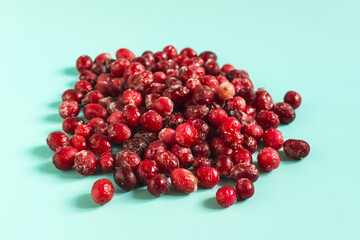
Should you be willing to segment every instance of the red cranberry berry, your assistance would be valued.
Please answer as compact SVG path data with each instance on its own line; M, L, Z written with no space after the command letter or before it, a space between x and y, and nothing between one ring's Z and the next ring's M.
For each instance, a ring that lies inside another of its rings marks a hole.
M133 137L135 138L139 138L143 140L148 144L149 144L154 141L158 139L156 133L147 132L142 130L139 130L139 131L135 133Z
M206 74L208 74L216 76L220 73L221 70L219 65L216 60L212 59L210 59L206 61L204 65L205 71L206 69Z
M197 157L196 157L192 165L194 171L195 171L200 168L203 167L211 167L212 162L211 161L209 158L201 156Z
M85 95L86 94L92 90L93 88L93 87L89 81L83 80L81 80L77 82L76 83L74 87L74 90L80 91L81 93ZM89 72L92 74L94 73ZM95 73L94 76L96 77Z
M189 170L182 168L178 168L171 172L170 178L172 184L175 188L177 190L184 193L191 193L196 191L197 189L197 179Z
M118 111L113 113L107 118L106 122L109 124L118 123L126 123L124 116L122 111ZM91 120L93 120L92 118Z
M289 104L294 108L292 109L296 109L300 106L301 102L301 99L302 101L300 94L294 91L289 91L285 94L284 98L284 102Z
M76 171L85 176L92 175L95 171L97 166L97 162L96 157L94 153L88 150L83 150L79 152L75 155L74 163Z
M257 180L259 177L259 172L255 165L251 164L243 163L237 163L231 170L230 175L232 179L236 182L240 179L243 178L247 178L253 182L257 181Z
M89 148L96 154L100 156L102 154L106 152L110 152L112 149L112 144L110 140L105 136L100 134L95 134L91 136L88 141Z
M310 151L310 147L308 143L306 141L293 139L287 139L289 140L285 141L283 146L285 155L292 159L299 160L304 158L308 155Z
M49 134L46 140L47 144L52 151L56 151L61 148L69 145L70 143L69 138L65 133L58 131L57 131Z
M177 126L185 121L185 120L182 114L180 113L173 113L171 114L165 118L165 126L169 128L176 129Z
M52 160L55 167L60 170L66 170L70 169L74 166L74 162L75 156L76 155L78 151L75 148L66 146L66 147L59 148L53 156Z
M247 135L243 135L243 140L242 147L249 151L252 154L256 152L258 145L256 139L252 137Z
M105 64L106 60L107 60L111 59L111 55L108 53L102 53L100 54L95 58L94 62L100 63L101 64Z
M130 150L120 150L116 155L116 163L117 167L126 167L130 168L134 170L138 167L141 161L141 160L140 156L136 153Z
M273 110L273 105L274 107L273 101L269 93L264 89L258 89L255 94L256 94L255 101L254 99L253 105L256 109L258 112L262 110L269 110L269 111Z
M241 124L240 123L236 118L232 117L229 117L223 121L220 125L218 130L221 135L229 134L232 133L236 132L240 132L241 128Z
M230 80L232 80L236 78L249 78L249 76L247 72L243 70L232 69L227 72L226 77Z
M149 93L151 94L147 94L145 98L145 104L146 108L150 110L152 105L154 101L160 97L161 97L161 95L157 93Z
M216 91L219 85L219 83L215 76L209 75L205 75L199 78L202 84L208 86L214 91Z
M108 203L113 198L114 192L114 187L112 183L107 179L99 179L93 184L91 192L91 196L94 202L101 205Z
M108 113L106 109L102 106L96 103L90 103L85 106L83 111L85 118L89 120L93 118L101 118L106 119L108 115Z
M243 134L250 136L256 139L256 141L262 140L261 139L263 135L263 130L260 125L254 124L248 124L244 126L241 131L242 131Z
M169 58L172 58L176 56L177 55L177 51L175 47L171 45L167 45L169 46L164 47L163 52L165 52Z
M222 82L217 89L217 96L222 100L228 100L234 97L235 93L235 89L232 83L228 82Z
M176 155L179 161L179 166L182 168L186 168L186 169L191 167L194 160L194 157L190 148L181 146L182 145L176 144L172 147L171 152Z
M79 106L78 102L74 101L65 101L61 103L59 107L59 114L62 118L75 117L79 114L80 110L80 106Z
M135 127L139 125L141 120L141 114L139 110L135 105L131 104L127 105L126 105L123 110L123 115L128 126L133 127Z
M175 134L175 130L170 128L165 128L161 130L158 135L159 140L160 140L167 145L165 146L171 147L176 144Z
M116 184L121 188L127 191L129 191L135 187L137 182L137 179L132 169L131 168L123 167L117 167L114 172L113 177Z
M203 59L205 61L203 62L207 62L210 59L217 60L217 58L216 54L210 51L205 51L201 53L200 53L199 57Z
M222 154L217 156L216 156L214 165L215 169L219 171L220 176L225 178L229 176L230 174L230 172L233 167L233 163L231 160L230 156L229 156Z
M111 69L110 67L111 73L112 75L116 77L122 77L125 71L130 65L131 64L130 61L124 58L119 58L111 64Z
M280 163L280 158L278 152L272 148L266 147L267 148L263 148L259 153L257 157L258 163L261 168L266 171L270 171L275 169L279 167Z
M199 134L197 131L191 124L187 123L183 123L179 125L178 125L175 131L175 138L178 143L184 146L190 147L196 144L199 140Z
M295 112L293 108L290 104L286 103L276 103L274 107L274 113L278 115L281 122L287 124L292 122L295 118Z
M244 111L246 107L246 101L241 97L237 96L228 100L227 104L226 105L226 109L228 112L233 110L237 110Z
M94 128L96 125L104 123L104 119L100 118L92 118L94 119L90 119L86 124L87 125L91 128Z
M143 155L148 145L148 143L144 140L140 138L135 137L130 139L122 145L124 150L129 150L133 151L138 154L141 155Z
M241 149L235 149L231 156L231 158L234 164L235 165L239 163L243 163L252 164L252 157L251 153L247 150L243 148L239 148Z
M93 63L92 59L88 56L86 55L82 55L84 56L80 56L77 60L76 63L76 67L79 72L82 72L86 70L90 70L93 64Z
M266 130L263 135L263 140L266 146L269 147L274 148L272 149L278 150L281 148L282 148L284 142L282 133L278 130L273 128Z
M151 160L145 160L141 162L140 163L137 169L137 176L140 181L144 183L145 183L150 179L154 177L154 176L158 174L159 170L155 162Z
M240 88L237 92L237 96L238 95L244 99L248 105L252 105L256 97L256 94L254 89L249 87L242 87L244 88Z
M162 116L158 113L152 110L147 111L149 112L144 113L141 117L141 124L144 130L151 132L159 132L163 127L164 122Z
M158 197L163 195L164 194L169 191L170 185L169 181L164 174L157 174L147 182L147 189L149 192L151 194Z
M128 90L124 91L121 97L122 103L123 101L124 105L133 104L138 107L141 105L142 101L142 96L140 92L136 90L132 89L126 89Z
M73 135L70 139L70 145L79 151L85 150L89 148L88 147L87 142L85 137L78 135Z
M103 100L104 96L100 91L94 90L89 92L84 96L84 98L82 100L82 104L86 105L90 103L98 103L102 98Z
M111 124L107 129L107 135L110 139L112 141L118 143L123 143L130 139L131 134L131 130L124 124L120 123L113 123L115 124Z
M91 71L97 75L103 74L107 72L107 68L104 64L98 63L93 63L92 68L91 66Z
M76 127L74 132L76 136L77 135L82 136L86 138L90 137L91 133L92 133L92 129L89 125L85 124L80 124L80 125Z
M196 51L191 48L185 48L183 49L182 49L180 53L181 55L185 55L189 57L189 58L196 57L197 55Z
M169 98L165 97L160 97L153 101L153 102L151 105L150 109L155 111L161 115L161 116L165 117L171 114L174 108L174 104L173 103Z
M243 139L243 135L239 132L228 132L230 133L225 133L223 136L224 144L230 148L234 149L238 149L242 147Z
M202 156L206 157L210 157L211 154L210 145L205 141L200 140L197 144L191 147L192 152L195 157Z
M157 140L150 143L145 151L145 152L144 156L146 160L147 159L154 160L157 153L167 150L167 146L162 141L158 140Z
M279 126L280 122L278 115L270 111L264 110L257 114L255 118L257 123L262 127L264 131L270 128L276 128Z
M96 125L93 129L93 134L101 134L107 136L108 132L108 129L109 127L107 123L104 123Z
M115 166L115 160L114 155L109 152L105 152L98 158L98 162L97 163L99 167L99 169L103 172L112 172L114 170Z
M124 79L129 81L132 75L133 81L137 75L145 71L145 67L141 64L137 62L133 62L135 63L131 63L131 65L125 70L123 75Z
M208 86L201 86L195 89L197 90L194 91L192 99L194 103L200 105L204 105L208 104L212 102L214 98L214 93L212 89Z
M206 188L212 188L216 186L218 184L220 176L218 171L214 168L210 167L201 167L195 171L195 176L197 177L199 186Z
M229 64L224 64L221 69L221 71L223 74L227 74L227 72L231 71L229 70L234 70L235 68L233 65Z
M188 123L192 125L197 131L199 135L200 139L205 140L207 138L210 127L209 126L205 121L198 118L188 118L185 123Z
M211 151L213 155L217 156L221 154L230 155L232 154L233 150L225 145L224 140L220 138L217 137L213 139L210 142Z
M228 118L226 111L220 108L215 108L217 109L212 109L209 113L209 122L215 126L217 127Z
M186 118L198 118L203 120L207 120L208 119L208 115L210 110L207 106L203 105L192 105L187 107L184 114Z
M153 83L154 82L152 73L148 71L144 71L140 73L132 80L134 81L131 82L129 77L127 84L129 88L134 88L134 89L139 91L144 92L144 90L150 87Z
M168 98L171 99L174 105L174 109L175 109L181 106L188 97L190 93L189 89L188 89L185 87L177 85L169 88L164 91L163 96Z
M254 187L253 182L246 178L240 178L236 183L235 188L237 195L239 199L245 200L253 196L255 190Z
M221 205L223 207L228 207L234 204L237 200L237 194L234 188L230 186L224 186L220 188L219 188L216 193L216 199L220 206Z
M79 103L80 103L82 99L84 96L85 95L81 92L77 90L71 89L67 90L62 94L62 101L75 101Z
M199 79L189 79L187 82L186 80L185 87L189 89L191 95L193 95L196 89L201 86L201 83Z
M118 59L120 58L124 58L131 62L135 57L134 53L133 53L129 50L125 48L120 48L122 49L117 50L116 54L116 58Z
M107 85L109 93L112 96L117 96L123 92L124 86L125 83L124 78L114 78L110 79Z
M164 151L157 153L154 160L160 172L168 176L169 176L171 172L175 169L179 168L179 161L176 155L168 151Z
M166 81L167 77L165 73L161 72L155 72L153 73L154 83L159 83L163 84L167 82Z

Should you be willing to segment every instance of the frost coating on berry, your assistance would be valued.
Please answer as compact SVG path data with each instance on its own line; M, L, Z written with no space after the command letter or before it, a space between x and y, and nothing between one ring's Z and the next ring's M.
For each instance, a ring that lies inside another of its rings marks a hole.
M181 168L178 168L171 172L170 178L171 180L172 185L179 191L185 193L191 193L196 191L197 189L197 179L189 170Z

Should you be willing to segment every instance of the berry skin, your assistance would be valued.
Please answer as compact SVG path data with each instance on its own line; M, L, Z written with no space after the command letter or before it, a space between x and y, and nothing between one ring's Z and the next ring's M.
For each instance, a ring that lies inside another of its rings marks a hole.
M110 140L105 136L100 134L95 134L91 136L88 141L89 148L96 154L100 156L102 154L106 152L110 152L112 149L112 144Z
M191 124L187 123L183 123L179 125L178 125L175 131L175 138L178 143L184 146L190 147L196 145L199 140L199 134L197 131Z
M103 153L98 159L98 161L97 163L99 167L99 169L103 172L112 172L114 170L115 166L115 160L114 155L109 152L105 152L107 153Z
M111 64L110 71L111 69L111 74L116 77L122 77L125 71L130 65L131 64L130 61L124 58L119 58Z
M85 118L89 120L93 118L99 118L106 119L108 115L108 113L106 109L102 106L96 103L90 103L85 106L83 111Z
M123 143L130 139L131 134L131 130L124 124L120 123L113 123L115 124L111 124L107 129L107 135L110 139L112 141L118 143Z
M126 89L121 96L121 100L124 104L125 105L133 104L138 107L141 105L142 101L142 96L140 92L136 90L132 89Z
M230 174L231 178L236 182L240 179L242 178L246 178L254 182L259 178L259 172L255 165L243 163L239 163L232 168Z
M197 157L199 156L210 157L211 154L210 145L205 141L200 140L197 144L191 147L191 150L194 156Z
M85 137L78 135L73 135L70 139L70 145L79 151L86 150L88 147L87 142Z
M300 105L302 100L300 94L294 91L289 91L285 94L284 98L284 102L289 104L294 108L292 109L297 109Z
M146 158L144 159L154 160L157 153L167 150L167 148L166 144L159 140L157 140L150 143L145 151L144 157Z
M74 161L75 168L77 172L78 172L82 175L86 176L91 175L95 172L97 165L96 157L94 153L88 150L82 150L76 154Z
M67 146L70 144L69 138L65 133L58 131L57 131L49 134L46 140L47 144L52 151L56 151L60 148Z
M243 148L247 150L252 154L256 152L258 145L256 139L250 136L246 135L244 135L242 146Z
M156 99L155 99L151 105L150 109L155 111L161 115L163 117L165 117L171 114L174 108L174 104L173 103L169 98L165 97L160 97Z
M159 132L158 136L159 140L166 144L166 146L171 147L176 144L175 134L175 130L170 128L164 128Z
M229 176L232 168L233 168L233 162L232 162L230 157L226 155L223 154L216 156L214 166L216 170L218 170L219 173L221 177L225 178Z
M197 131L201 140L205 140L207 137L208 133L210 129L209 125L203 120L198 118L188 118L185 123L188 123L192 125Z
M212 89L208 86L201 86L195 89L197 90L194 91L192 99L194 103L200 105L204 105L208 104L212 102L214 98L214 93Z
M274 148L272 149L278 150L281 148L282 148L284 142L282 133L278 130L273 128L266 130L263 135L263 140L266 146L269 147Z
M90 137L91 133L92 133L92 129L89 125L85 124L82 124L78 126L75 129L74 134L80 136L82 136L86 138Z
M274 113L270 111L264 110L257 114L255 118L257 123L262 127L264 131L270 128L276 128L279 126L280 122L279 117Z
M196 172L196 170L202 167L211 167L212 163L210 159L206 157L200 156L198 157L196 157L192 165L194 171Z
M168 151L163 151L158 153L157 153L154 160L159 170L159 172L169 176L173 170L179 168L179 161L176 155Z
M218 130L221 135L224 135L228 133L239 132L240 132L241 128L241 124L240 123L236 118L232 117L229 117L223 121L220 125L220 126Z
M75 117L69 117L64 120L62 124L62 128L64 131L65 132L70 134L74 134L74 132L77 126L81 124L84 124L84 122L81 118Z
M94 119L90 119L86 124L87 125L91 128L95 127L96 125L104 123L104 119L100 118L92 118Z
M141 162L140 163L136 171L138 179L143 183L147 183L147 181L159 173L159 170L157 166L156 162L155 162L151 160L145 160Z
M170 178L171 180L172 185L179 191L185 193L191 193L197 190L197 179L189 170L181 168L178 168L171 172Z
M71 89L67 90L62 94L62 101L75 101L79 103L80 103L82 99L84 96L85 95L81 92L77 90Z
M253 196L253 195L255 191L254 187L253 182L246 178L240 178L236 183L235 188L237 195L239 199L245 200Z
M195 171L195 176L197 177L199 186L206 188L212 188L216 186L218 184L220 176L218 171L214 168L210 167L201 167Z
M116 55L116 59L123 58L124 58L131 62L135 57L134 53L133 53L129 50L125 48L120 48L122 49L117 50Z
M280 163L280 159L279 155L277 151L271 148L267 147L268 148L263 148L259 153L257 157L258 163L260 167L264 170L268 172L273 170L279 167Z
M222 100L228 100L234 97L235 93L235 88L233 84L229 82L222 82L217 89L217 96Z
M182 145L176 144L172 147L171 152L174 154L178 157L179 162L179 166L182 168L186 168L186 169L191 167L194 160L194 157L190 148L181 146Z
M77 60L76 63L76 67L79 72L82 72L86 70L90 70L93 64L93 63L92 59L88 56L86 55L82 55L84 56L80 56Z
M147 189L149 192L151 194L158 197L163 195L164 194L169 191L170 185L169 181L164 174L157 174L147 182Z
M134 170L138 167L141 161L141 160L140 156L136 153L132 151L128 150L120 150L116 155L116 163L117 167L126 167L130 168Z
M260 141L263 136L263 130L260 125L254 124L248 124L244 126L241 131L242 131L243 134L246 135L250 136L256 139L256 141Z
M143 128L145 130L149 132L158 132L163 128L164 122L164 121L161 115L158 113L152 110L147 111L149 112L144 113L141 117L141 125Z
M91 192L91 196L94 202L101 205L108 203L113 198L114 192L114 187L112 183L107 179L99 179L93 184Z
M258 112L262 110L269 110L269 111L273 110L274 105L273 102L273 101L269 93L264 89L258 89L255 94L256 94L256 96L253 104L256 109Z
M176 129L177 126L186 121L181 113L173 113L171 114L165 118L165 126L169 128Z
M308 155L310 151L310 147L308 143L307 142L302 140L288 139L289 140L285 141L283 147L285 155L292 159L299 160L304 158Z
M140 138L135 137L128 140L128 141L123 144L123 150L130 150L140 155L143 155L148 145L146 141Z
M63 102L62 102L59 107L59 114L62 118L75 117L79 114L80 110L80 108L79 104L75 101L68 100Z
M281 122L286 124L290 123L294 120L296 116L295 112L293 108L290 104L286 103L276 103L274 107L274 113L278 115Z
M231 155L233 151L232 149L227 147L225 144L223 139L221 138L216 137L210 141L210 146L212 154L216 156L221 155L219 154Z
M237 200L237 196L236 192L234 188L230 186L224 186L220 188L219 188L216 193L216 199L220 206L221 205L223 207L228 207L234 204Z
M118 186L127 191L129 191L135 187L137 182L137 179L132 169L131 168L123 167L119 167L115 169L113 176L115 182Z
M139 110L135 105L131 104L127 105L126 105L123 110L123 115L128 126L131 127L135 127L139 125L141 121L141 114Z
M243 148L239 148L241 149L237 149L232 153L231 158L234 164L235 165L239 163L253 164L252 163L252 157L251 153L247 150Z
M208 118L210 123L216 127L219 127L221 123L225 121L228 117L228 115L225 110L224 110L220 108L215 108L217 109L213 109L209 112L209 116Z
M60 170L66 170L70 169L74 166L74 162L75 156L76 155L78 151L75 148L71 147L63 147L59 149L58 149L54 155L53 156L52 160L55 167Z

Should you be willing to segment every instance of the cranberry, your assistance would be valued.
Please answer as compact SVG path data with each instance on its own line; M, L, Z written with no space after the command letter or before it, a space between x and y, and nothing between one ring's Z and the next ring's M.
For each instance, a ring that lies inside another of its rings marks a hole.
M169 88L164 91L163 96L166 97L170 98L174 104L174 108L178 108L178 107L182 106L183 102L187 99L190 93L189 89L185 88L187 87L179 86L174 86Z
M220 75L216 76L216 78L220 85L221 84L225 82L229 82L225 76L223 75Z
M158 62L163 60L167 60L168 58L167 53L163 52L156 52L154 55L154 57L157 63Z
M59 107L59 114L62 118L75 117L79 114L80 110L80 108L79 104L75 101L65 101L61 103Z
M197 176L199 186L206 188L212 188L216 186L218 184L220 176L218 171L214 168L210 167L202 167L198 169L197 169L195 173L196 178Z
M206 69L206 74L215 75L215 76L219 74L221 70L219 65L216 60L212 59L210 59L206 61L204 65L205 71Z
M203 59L205 61L203 62L207 62L210 59L217 60L217 58L216 54L210 51L205 51L201 53L200 53L199 57Z
M222 82L217 89L217 96L222 100L228 100L234 97L235 93L235 89L232 83L228 82Z
M237 200L237 194L234 188L230 186L224 186L220 188L219 188L216 193L216 199L220 206L221 205L223 207L228 207L234 204Z
M84 97L84 94L81 92L77 90L71 89L67 90L62 94L62 101L75 101L79 103L80 103L82 98Z
M161 95L157 93L149 93L151 94L147 94L145 98L145 104L146 108L150 110L152 105L154 101L160 97Z
M123 103L119 102L112 102L110 103L109 103L106 109L107 111L110 115L114 113L119 111L123 111L124 107Z
M280 163L280 160L278 152L272 148L266 147L267 148L263 148L259 153L257 157L258 163L261 168L266 171L270 171L275 169L279 167Z
M63 170L67 170L72 168L74 166L74 162L75 156L76 155L78 151L74 148L65 146L66 147L59 148L53 156L52 160L54 165L57 169Z
M212 153L212 154L216 156L221 154L230 155L231 155L233 151L232 149L227 147L224 142L223 139L219 138L216 137L210 141L210 145Z
M100 54L95 58L94 62L100 63L101 64L105 64L106 60L107 60L111 59L111 55L108 53L102 53Z
M139 138L146 142L148 144L149 144L154 141L158 139L156 133L147 132L142 130L141 130L136 133L135 133L133 137L135 138Z
M170 185L169 181L164 174L157 174L147 182L147 189L149 192L151 194L158 197L163 195L164 194L169 191Z
M241 128L241 124L240 123L236 118L232 117L229 117L223 121L220 125L218 130L221 135L229 134L232 133L236 132L240 132Z
M162 95L164 91L165 91L167 87L166 84L156 83L152 83L150 87L146 89L145 90L145 94L147 95L152 93Z
M224 64L221 69L221 73L226 74L231 70L234 70L235 68L233 65L229 64Z
M81 56L77 59L76 63L76 67L79 72L81 72L85 70L90 70L93 64L93 63L92 59L88 56L86 55L82 55L84 56Z
M115 166L115 159L113 155L109 152L104 152L98 159L98 163L97 161L100 170L103 172L112 172L114 170Z
M178 125L176 129L175 136L176 141L180 144L184 146L190 147L196 144L199 140L199 134L197 131L191 124L187 123L183 123L179 125Z
M106 109L102 106L96 103L90 103L85 106L83 111L84 113L85 118L89 120L90 119L98 117L103 119L107 118L107 116L108 114Z
M175 47L171 45L167 45L169 46L164 47L163 52L165 52L169 58L172 58L177 55L177 51Z
M46 140L47 144L52 151L56 151L61 148L69 145L70 143L69 138L65 133L58 131L57 131L49 134Z
M176 144L175 134L175 130L170 128L165 128L161 130L158 135L159 140L160 140L166 144L166 146L171 147Z
M250 136L256 139L256 141L262 140L261 139L263 135L263 130L260 125L254 124L248 124L243 127L241 131L242 131L243 134Z
M91 71L97 75L99 75L107 72L107 68L104 64L98 63L93 63L92 68L91 66Z
M93 185L91 191L91 196L94 202L101 205L108 203L113 198L114 192L114 187L112 183L107 179L98 179Z
M165 73L161 72L157 72L153 73L153 75L154 83L159 83L163 84L167 82L166 81L167 77Z
M188 118L185 123L191 124L197 131L199 135L200 139L204 140L206 139L210 128L208 124L205 121L198 118Z
M185 193L191 193L196 191L197 189L197 179L189 170L182 168L178 168L171 172L170 178L171 180L172 185L179 191Z
M86 176L91 175L95 172L97 165L97 163L96 158L94 153L88 150L82 150L76 154L74 161L75 168L77 172L78 172L82 175Z
M115 169L113 176L115 182L118 186L127 191L129 191L135 187L137 182L137 179L132 169L127 167L119 167Z
M154 159L158 168L160 172L165 174L165 175L169 176L171 172L179 167L179 161L176 155L168 151L163 151L156 154Z
M274 107L274 113L278 115L281 122L287 124L292 122L295 118L295 112L291 105L287 103L276 103Z
M294 91L289 91L285 94L284 98L284 102L289 104L294 108L292 109L296 109L300 106L301 102L301 99L302 101L300 94Z
M231 158L234 164L235 165L239 163L243 163L252 164L252 157L251 153L247 150L242 148L238 149L237 149L232 153Z
M206 157L210 157L211 153L210 147L208 143L205 141L199 140L199 142L191 148L192 152L195 157L202 156Z
M214 93L212 89L208 86L201 86L195 89L197 90L194 91L192 99L195 104L202 105L208 104L212 102L214 97Z
M154 176L158 174L159 170L155 162L151 160L145 160L141 162L140 163L137 169L137 174L138 178L141 182L145 183L150 179L154 177Z
M254 86L251 80L247 78L234 78L231 82L233 85L235 89L236 94L239 95L240 92L242 88L248 88L253 89L254 87Z
M84 150L86 150L88 148L86 140L86 138L82 136L78 135L73 135L70 139L70 145L79 151Z
M274 105L273 102L273 101L270 95L266 90L262 89L258 89L255 94L256 94L255 101L254 99L253 105L259 113L262 110L269 110L269 111L273 110Z
M104 119L100 118L93 118L89 120L86 124L87 125L91 128L95 127L96 125L104 123Z
M189 62L188 66L190 67L191 66L196 66L203 67L205 63L205 61L200 57L193 57L189 60L191 60L191 65ZM205 73L205 68L204 70L204 75Z
M230 156L223 154L219 154L221 155L216 156L214 165L215 169L219 171L220 176L225 178L229 176L230 174L230 172L233 167L233 163L231 160Z
M190 148L181 146L182 145L176 144L172 147L171 152L176 155L179 161L179 166L182 168L189 168L191 167L194 160L194 157Z
M247 116L248 119L254 119L254 118L256 114L256 109L247 105L245 108L244 112Z
M145 151L145 152L144 156L146 160L147 159L154 160L157 153L167 150L167 146L162 141L158 140L150 143Z
M163 119L160 114L152 110L150 110L142 115L141 120L141 124L144 130L151 132L159 132L162 128L164 123Z
M253 196L255 190L254 187L253 182L246 178L240 178L236 183L235 187L238 198L245 200Z
M107 118L106 122L109 124L118 123L126 123L124 116L122 111L118 111L113 113Z
M176 129L177 126L185 121L185 120L182 114L180 113L173 113L171 114L165 118L165 126L169 128Z
M85 124L80 124L82 125L77 126L74 132L76 136L77 135L82 136L86 138L90 137L91 133L92 133L92 129L89 125Z
M240 179L243 178L247 178L253 182L257 181L259 177L259 172L255 165L251 164L243 163L237 163L231 170L230 175L232 179L236 182Z
M254 89L253 88L245 87L243 88L242 88L237 91L237 95L238 95L244 99L248 105L252 105L256 97L256 94Z
M192 105L187 107L184 114L186 118L198 118L203 120L207 120L209 112L210 111L208 107L204 105Z
M131 134L131 130L124 124L120 123L112 123L107 129L107 135L110 139L112 141L118 143L123 143L130 139Z
M107 137L108 133L108 129L109 127L107 123L104 123L96 125L93 129L93 134L99 134L106 135Z
M218 81L214 76L210 75L205 75L200 77L200 80L202 84L208 86L214 91L216 91L219 85L219 82Z
M94 89L100 92L105 96L108 96L109 95L108 84L103 82L101 83L97 83L94 87Z
M130 65L131 64L130 61L124 58L120 58L111 64L111 74L116 77L122 77L125 71Z
M223 139L226 146L233 149L238 149L242 147L243 139L243 135L239 132L230 132L223 135Z
M90 82L89 82L85 80L81 80L77 82L76 83L74 87L74 90L80 91L81 93L85 95L86 94L92 90L93 88ZM96 76L95 73L94 75ZM92 72L91 74L93 74Z
M90 103L98 103L103 97L104 99L104 95L100 92L96 90L94 90L89 92L84 96L84 98L82 100L82 104L86 105Z
M135 137L128 140L128 141L123 144L123 149L126 150L130 150L135 152L140 155L143 155L148 145L147 142L142 139Z
M251 136L245 135L243 135L243 140L242 147L249 151L252 154L256 152L258 145L256 139Z
M124 87L125 83L124 78L111 78L107 84L108 90L110 95L113 96L117 96L122 92L123 92Z
M129 50L125 48L120 48L122 49L117 50L116 54L116 58L118 59L120 58L124 58L131 62L135 57L135 55Z
M95 154L100 155L106 152L110 152L112 149L112 145L110 141L106 136L98 134L95 134L91 136L88 141L88 144L90 148Z
M105 108L107 108L109 104L115 102L115 100L110 96L106 97L105 97L99 100L98 104L104 107Z
M128 80L130 76L135 76L145 71L145 67L141 64L136 62L135 63L131 63L129 67L125 70L123 75L124 79Z
M278 115L270 111L264 110L257 114L255 118L257 123L262 127L264 131L270 128L276 128L279 126L280 122Z
M310 151L310 147L308 143L306 141L293 139L287 139L289 140L285 141L283 146L285 155L292 159L299 160L304 158L308 155Z
M228 118L226 111L220 108L218 108L211 110L209 113L209 122L215 126L217 127Z
M244 111L246 107L246 101L241 97L236 96L238 97L234 97L230 99L229 99L226 105L226 109L227 111L236 110Z
M128 150L120 150L116 155L116 165L119 167L126 167L130 168L134 170L138 167L141 161L141 160L140 156L136 153L132 151Z
M190 79L185 83L185 87L189 89L191 95L193 95L196 89L201 86L201 83L199 79Z
M165 73L169 70L171 69L175 69L176 68L176 64L175 61L171 60L162 60L158 62L157 62L155 66L155 70L157 71L161 71Z
M125 104L123 105L133 104L138 107L141 105L142 101L142 96L140 92L136 90L132 89L127 89L121 96L121 101Z
M181 55L185 55L189 57L189 58L196 57L197 55L196 51L191 48L185 48L183 49L182 49L180 53Z
M249 76L247 72L243 70L232 69L227 72L226 76L230 81L234 79L235 78L249 78Z
M200 168L203 167L211 167L211 163L212 163L210 159L206 157L200 156L195 158L193 163L192 166L194 171L195 171Z
M135 105L131 104L127 105L126 105L123 110L123 115L128 126L133 127L135 127L139 125L141 120L141 114L139 110Z
M161 115L161 116L165 117L171 114L173 110L174 106L173 102L168 98L166 97L160 97L153 101L153 102L151 105L150 109L155 111Z
M134 88L134 89L142 92L146 89L150 87L153 83L154 82L152 73L148 71L143 71L137 75L131 83L130 83L128 78L128 87L130 88Z
M278 150L281 148L282 148L284 142L282 133L278 130L273 128L266 130L263 135L263 140L266 146L269 147L274 148L272 149Z

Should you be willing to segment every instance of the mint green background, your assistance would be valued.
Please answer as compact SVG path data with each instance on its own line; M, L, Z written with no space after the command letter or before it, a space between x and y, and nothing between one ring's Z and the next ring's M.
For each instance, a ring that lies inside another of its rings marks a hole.
M360 28L359 1L127 1L33 1L0 1L0 6L1 132L1 156L0 239L239 239L356 239L360 221L359 192L359 132ZM173 192L161 198L153 198L143 189L125 193L117 188L114 198L109 204L99 207L92 203L89 193L93 182L105 175L86 177L78 176L75 171L65 172L56 171L51 162L52 153L45 145L45 139L50 132L61 129L61 120L57 113L61 93L74 85L77 75L73 68L78 55L87 54L93 57L102 52L114 53L119 47L126 47L139 54L146 50L160 51L166 44L172 44L179 49L189 46L199 51L212 50L218 54L220 64L231 63L237 67L248 71L256 87L266 87L276 101L280 101L287 90L296 90L302 94L303 102L297 112L297 119L290 125L280 127L286 138L306 139L311 145L311 154L301 162L283 161L276 171L262 175L255 185L256 193L253 198L226 209L219 208L214 198L216 189L198 191L187 196Z

